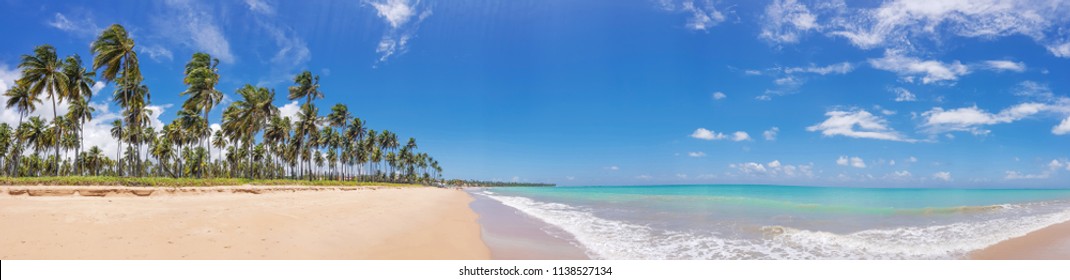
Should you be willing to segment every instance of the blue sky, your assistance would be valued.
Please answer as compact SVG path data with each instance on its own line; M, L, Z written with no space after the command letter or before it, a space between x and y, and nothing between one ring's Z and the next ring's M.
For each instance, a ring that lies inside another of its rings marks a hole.
M416 137L422 149L441 161L447 177L552 182L563 184L762 183L845 186L1070 187L1070 3L1059 1L783 1L640 0L630 1L437 1L373 0L363 1L179 0L157 1L6 1L0 2L0 21L7 36L0 48L0 90L16 79L18 58L43 42L55 45L61 55L78 54L89 60L88 44L101 29L113 23L124 24L136 40L159 125L170 121L182 99L182 68L193 52L202 51L222 59L220 88L230 99L237 88L247 83L285 91L294 74L307 69L321 76L326 98L316 102L322 109L343 101L373 129L390 129L402 137ZM87 141L113 152L116 146L105 131L117 107L107 102L113 89L102 84L94 100L99 115L87 129ZM296 102L276 101L284 113L295 113ZM18 115L4 108L0 120L15 124ZM50 104L34 115L51 116ZM219 122L221 109L214 110L210 119Z

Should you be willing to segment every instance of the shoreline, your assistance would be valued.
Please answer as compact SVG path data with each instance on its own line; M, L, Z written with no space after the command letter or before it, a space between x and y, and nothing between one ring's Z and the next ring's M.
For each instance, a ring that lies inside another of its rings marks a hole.
M491 252L491 259L498 260L586 260L591 259L569 233L491 198L470 192L475 189L471 189L465 192L474 199L469 205L479 217L478 221L481 228L481 238Z
M1070 221L1065 221L1029 233L1023 236L1005 240L991 246L970 253L967 259L978 260L1070 260Z
M421 187L310 187L276 186L192 187L188 188L4 186L0 190L0 259L300 259L323 260L348 259L490 259L490 252L481 239L477 216L467 205L473 200L467 193L457 190Z

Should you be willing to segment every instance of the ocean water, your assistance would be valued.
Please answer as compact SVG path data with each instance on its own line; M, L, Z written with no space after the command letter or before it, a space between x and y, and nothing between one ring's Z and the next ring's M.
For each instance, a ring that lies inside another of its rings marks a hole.
M751 185L683 185L679 186L516 187L473 190L472 194L487 197L555 227L590 257L596 259L956 259L966 257L969 252L1055 224L1070 220L1070 189L925 189L841 188Z

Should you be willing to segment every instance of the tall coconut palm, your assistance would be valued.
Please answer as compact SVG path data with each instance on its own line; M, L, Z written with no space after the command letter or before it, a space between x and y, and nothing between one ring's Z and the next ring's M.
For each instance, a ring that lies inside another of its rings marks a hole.
M19 121L17 129L22 127L23 121L26 115L36 110L36 106L41 103L41 102L37 95L31 93L27 84L23 80L18 80L15 85L7 90L4 94L7 99L5 106L8 109L14 108L19 114ZM18 167L21 156L15 156L11 174L17 174ZM14 151L12 155L17 155ZM21 149L21 147L16 147L17 149Z
M323 94L319 89L319 76L313 76L310 71L305 71L295 76L294 81L295 85L289 87L289 92L288 99L293 100L303 98L307 99L306 104L311 104L316 99L321 99L325 96Z
M124 133L124 129L122 120L115 120L112 122L112 126L110 130L111 136L118 141L117 157L116 155L117 167L116 172L118 176L123 176L124 173L122 169L122 165L123 161L121 156L123 147Z
M99 171L103 163L103 153L101 149L96 146L92 146L88 151L86 157L87 164L94 176L99 176Z
M212 58L209 54L199 52L194 54L189 63L187 63L184 74L186 75L184 82L189 88L180 94L190 96L184 103L183 108L192 110L203 113L203 119L205 123L210 123L209 114L213 107L221 102L223 96L222 92L215 89L219 81L218 66L220 60ZM202 145L207 149L209 144L207 135L202 140Z
M11 127L6 123L0 123L0 176L4 176L7 175L7 166L10 162L7 160L8 152L9 148L14 144L13 140L14 134Z
M38 155L40 150L48 145L48 133L49 125L44 120L36 116L34 116L29 118L28 122L24 123L19 129L19 139L32 147L34 151L34 155Z
M69 81L68 89L68 96L71 101L68 113L68 119L79 124L77 128L78 144L78 150L75 161L78 162L82 152L83 134L83 125L92 119L92 114L95 109L87 104L91 100L93 93L92 87L95 82L94 77L96 74L83 66L80 56L76 54L65 58L63 69ZM79 174L82 174L79 168Z
M310 152L313 146L318 144L319 133L318 129L320 120L318 114L318 109L311 104L304 104L298 114L298 120L295 126L295 136L299 141L301 145L301 150L300 154L307 164L308 170L310 175L309 179L311 180L312 160Z
M48 44L35 47L33 55L23 55L19 67L22 71L22 79L27 85L31 94L38 96L46 92L52 101L53 109L53 119L57 118L57 101L62 101L68 96L69 90L69 78L63 70L63 64L56 54L55 48ZM55 158L55 165L58 166L59 153L59 149L56 149ZM62 131L59 131L54 135L58 137ZM55 174L58 176L58 167ZM52 141L58 141L56 138Z
M273 105L275 95L275 91L264 88L257 88L250 85L246 85L237 92L242 98L230 105L236 109L236 115L230 122L226 124L232 131L237 131L241 138L243 145L247 149L247 153L251 155L252 141L257 134L268 124L268 120L279 114L279 108ZM252 165L252 157L248 165ZM247 174L251 179L252 173Z
M340 132L347 128L349 121L352 117L347 106L344 104L339 103L334 105L331 109L331 113L328 113L327 120L331 126L336 127ZM333 152L338 155L338 148L342 147L341 143L335 142L332 146ZM336 141L341 139L330 139ZM336 167L332 163L332 168Z
M128 143L134 146L135 150L132 154L140 155L142 145L144 144L144 136L142 132L143 128L149 124L153 110L147 107L147 100L150 94L147 86L142 85L135 88L126 97L131 98L127 100L128 105L122 114L124 119L128 126ZM142 162L138 155L133 157L137 169L136 176L141 176Z
M212 137L211 142L212 146L218 150L218 157L221 159L223 155L223 150L227 145L228 143L223 133L222 129L215 131Z
M96 71L104 67L104 72L100 72L101 76L106 82L110 82L120 80L119 82L126 85L138 85L141 81L141 75L134 40L130 38L124 27L118 24L113 24L103 31L91 45L91 51L94 55L93 68Z
M289 136L291 128L290 118L284 117L274 116L265 129L263 139L269 146L278 147L286 141ZM277 148L273 149L274 162L278 165L277 158L280 153L276 152Z

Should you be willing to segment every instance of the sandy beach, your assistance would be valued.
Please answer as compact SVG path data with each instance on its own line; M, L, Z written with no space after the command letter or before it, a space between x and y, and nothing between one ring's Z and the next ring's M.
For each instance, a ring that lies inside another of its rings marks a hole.
M1004 241L997 244L970 254L970 259L1007 260L1070 260L1070 222L1064 222L1059 224L1053 225L1030 233L1024 236Z
M289 187L157 188L150 193L147 188L97 187L0 187L0 259L489 259L491 254L481 239L477 216L467 205L473 199L462 191L431 188L325 188Z

